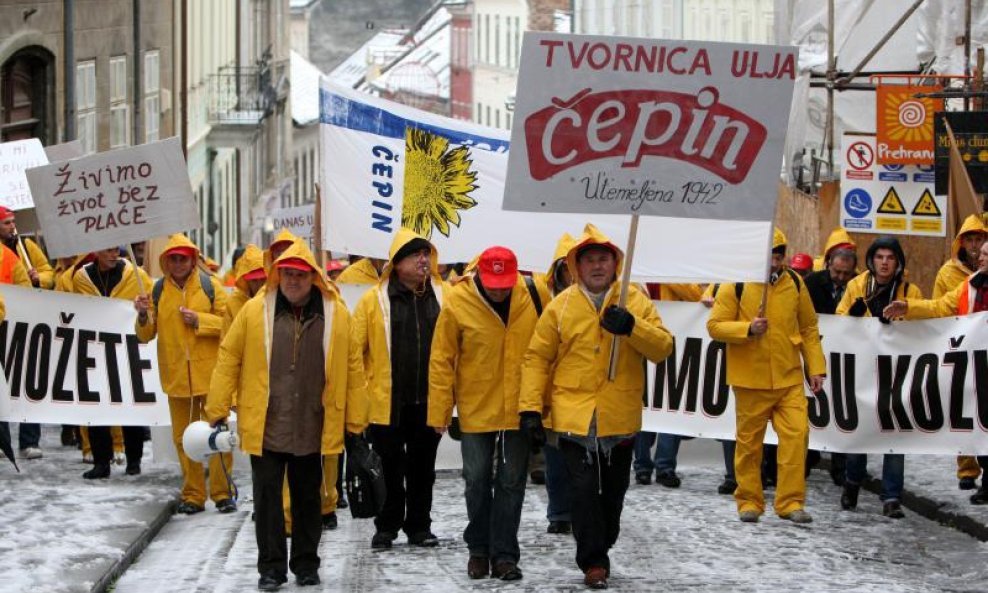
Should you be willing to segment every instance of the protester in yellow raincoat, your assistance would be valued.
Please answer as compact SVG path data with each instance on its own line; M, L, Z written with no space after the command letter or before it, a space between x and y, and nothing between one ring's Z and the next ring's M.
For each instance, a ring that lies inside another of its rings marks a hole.
M889 323L889 319L883 316L885 307L892 302L909 298L920 299L922 295L918 287L904 280L906 261L905 255L897 239L889 236L878 237L870 246L865 259L867 270L850 281L836 310L837 314L858 317L875 317L884 323ZM884 516L897 519L904 517L900 500L904 483L904 454L884 454L883 460L881 500ZM856 508L860 486L866 477L867 455L848 452L846 456L845 479L840 501L843 509L848 510Z
M286 581L289 566L283 512L282 489L286 474L292 496L293 524L290 567L299 586L319 584L320 497L321 455L336 456L343 450L344 431L355 434L367 428L366 396L359 352L349 338L351 317L334 287L325 280L307 246L298 241L285 250L270 269L264 294L247 302L223 339L210 387L205 410L208 422L215 425L228 417L233 403L230 394L237 393L238 430L243 451L251 456L260 590L274 590Z
M171 236L158 261L165 276L156 282L150 294L138 295L134 301L137 312L136 331L139 339L146 343L157 337L157 352L162 388L168 397L173 439L183 474L181 501L176 511L185 515L203 511L206 498L205 469L186 455L183 448L183 435L188 425L203 418L203 408L218 350L227 300L227 292L218 278L197 268L200 250L185 235L177 234ZM232 454L211 456L209 463L209 497L221 513L231 513L237 510L229 478L233 461Z
M378 283L380 279L380 271L385 262L371 258L362 258L348 265L339 275L336 281L342 284L373 285Z
M234 271L235 277L234 289L227 301L226 308L223 320L222 335L224 336L243 305L257 294L265 284L266 276L262 250L254 244L248 244L238 261Z
M29 278L31 285L37 288L50 289L54 288L54 271L44 251L30 238L18 238L14 212L0 205L0 243L10 249L21 261Z
M848 249L854 251L856 250L856 244L844 228L837 228L829 235L824 248L824 253L813 260L813 271L825 270L829 264L831 254L838 249Z
M447 289L438 274L438 257L434 246L421 236L405 227L397 232L390 249L390 260L383 270L379 282L362 296L355 309L353 336L363 356L370 401L371 443L382 460L387 491L384 507L375 520L377 530L370 545L376 548L390 548L400 529L405 531L411 545L435 547L439 541L431 531L432 490L435 477L435 459L440 436L427 426L428 367L434 327Z
M605 588L610 566L608 551L616 542L625 492L629 484L633 437L641 429L642 395L645 379L643 358L658 362L670 355L673 338L663 326L653 304L641 290L628 290L626 306L618 307L623 253L590 223L567 255L567 266L576 283L559 294L544 308L525 356L519 405L521 428L535 445L545 441L541 418L551 414L552 430L559 434L559 447L569 470L571 483L573 532L577 541L576 560L588 587ZM618 348L615 380L608 380L610 353L615 342Z
M73 293L114 298L132 301L139 293L151 290L151 280L144 270L136 267L128 261L121 258L119 248L114 247L95 252L95 261L78 268L73 275L72 284ZM99 479L108 478L110 474L110 463L113 458L113 447L110 426L88 426L88 435L94 459L94 467L82 475L87 479ZM127 475L135 475L140 473L143 450L144 428L139 426L122 426Z
M727 343L727 383L734 388L736 412L736 440L735 469L738 486L734 493L740 520L755 523L766 509L761 481L761 467L764 435L769 420L778 436L778 477L774 507L778 516L799 523L808 523L813 519L805 510L805 460L809 427L804 386L804 366L811 390L815 392L821 389L826 369L814 307L801 279L784 266L786 238L777 228L773 240L771 275L768 283L723 284L717 292L707 325L710 337ZM766 289L768 293L764 311L761 307Z
M454 404L459 418L468 523L464 533L469 552L467 570L469 578L478 579L490 574L502 580L517 580L523 577L518 565L520 553L517 537L521 516L530 448L528 440L519 430L518 402L522 361L538 317L535 304L523 278L518 273L517 260L513 252L503 247L492 247L481 253L476 275L453 287L439 316L434 333L429 372L428 424L442 434L451 423Z

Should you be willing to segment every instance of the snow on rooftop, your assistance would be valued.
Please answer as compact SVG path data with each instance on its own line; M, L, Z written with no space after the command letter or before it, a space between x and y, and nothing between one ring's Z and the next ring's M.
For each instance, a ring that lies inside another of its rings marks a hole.
M372 63L372 59L375 54L387 49L392 49L398 47L400 42L407 34L407 30L395 29L390 29L379 32L368 41L342 63L329 73L329 78L336 83L347 86L351 88L365 78Z
M299 125L306 125L317 122L319 118L319 80L322 73L317 67L295 51L291 51L290 58L291 93L290 97L293 121Z

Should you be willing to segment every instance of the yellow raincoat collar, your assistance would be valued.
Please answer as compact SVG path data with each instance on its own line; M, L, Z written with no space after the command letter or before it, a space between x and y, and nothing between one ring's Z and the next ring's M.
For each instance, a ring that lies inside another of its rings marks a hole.
M623 260L624 256L623 251L619 248L593 224L589 223L585 226L583 233L579 239L575 241L566 253L566 262L574 282L575 283L579 282L579 275L577 265L577 255L581 248L591 245L600 245L605 246L613 250L617 259L617 265L615 271L616 279L620 277L623 267Z
M953 240L951 248L951 258L961 264L967 267L966 262L959 261L959 252L961 248L961 236L967 233L974 232L988 233L988 229L981 218L977 215L972 214L967 217Z
M245 249L243 254L238 260L234 270L235 276L235 286L245 294L249 294L247 282L243 277L247 274L256 270L264 268L264 255L261 249L257 246L253 244L248 244Z
M170 236L165 248L159 257L159 264L163 274L168 270L167 263L167 255L170 250L180 247L186 247L196 250L195 264L198 265L198 261L201 256L199 248L189 239L183 234L174 234Z
M328 282L325 275L321 270L308 246L303 241L295 241L274 263L283 260L295 258L303 260L316 272L314 282L325 297L339 295L335 286ZM266 282L266 292L273 294L277 292L280 282L280 271L276 265L272 265L268 271L268 276Z

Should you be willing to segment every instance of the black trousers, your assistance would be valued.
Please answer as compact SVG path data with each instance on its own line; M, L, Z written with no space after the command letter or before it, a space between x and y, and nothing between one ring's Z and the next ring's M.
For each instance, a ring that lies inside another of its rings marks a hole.
M89 426L88 433L91 450L96 464L113 462L113 446L110 426ZM123 426L122 429L126 459L128 464L140 464L143 453L144 433L144 427L138 426Z
M260 574L273 573L283 576L287 574L287 568L297 575L316 571L319 567L318 547L322 532L320 491L322 479L321 455L317 453L304 456L298 456L264 450L261 456L251 455L255 519L255 529L258 552L257 568ZM290 564L288 558L282 491L286 469L291 503L292 527Z
M617 540L620 530L620 521L625 494L629 485L633 448L631 442L614 447L608 454L589 452L584 446L560 437L560 449L569 472L570 496L572 508L572 526L577 545L576 560L578 566L583 572L592 567L603 567L609 571L610 565L608 552Z
M429 530L431 526L431 510L435 477L435 464L440 435L426 424L427 406L423 404L403 406L398 426L373 425L369 428L372 448L381 456L387 492L384 507L375 520L377 531L396 533L402 529L409 535Z

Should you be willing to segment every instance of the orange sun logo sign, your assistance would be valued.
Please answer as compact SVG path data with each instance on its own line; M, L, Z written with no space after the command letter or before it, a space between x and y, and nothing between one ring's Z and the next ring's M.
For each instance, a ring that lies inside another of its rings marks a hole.
M876 159L878 164L907 164L911 165L932 164L934 157L933 130L934 112L943 110L943 101L938 99L916 98L916 94L940 91L942 87L926 86L880 85L876 90L877 103L876 108L877 118Z

